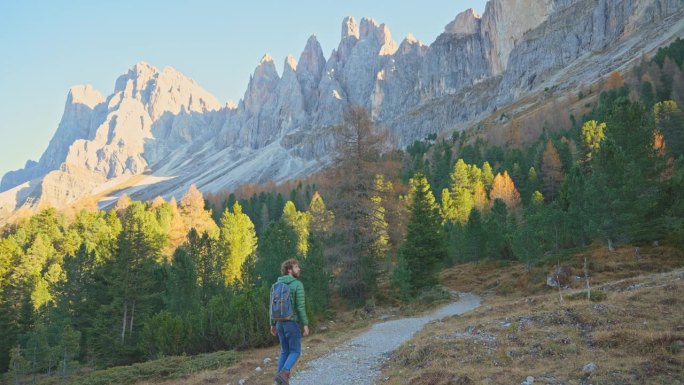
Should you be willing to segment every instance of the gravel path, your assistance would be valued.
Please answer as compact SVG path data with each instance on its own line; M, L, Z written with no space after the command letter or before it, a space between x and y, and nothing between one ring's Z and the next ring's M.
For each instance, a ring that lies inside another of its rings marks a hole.
M393 320L375 325L368 331L360 335L351 341L335 349L328 354L309 363L305 370L296 372L290 382L293 385L325 385L340 384L371 385L380 373L381 364L388 358L390 352L396 349L431 321L452 315L462 314L478 307L480 303L480 298L472 293L459 294L460 300L447 305L426 316Z

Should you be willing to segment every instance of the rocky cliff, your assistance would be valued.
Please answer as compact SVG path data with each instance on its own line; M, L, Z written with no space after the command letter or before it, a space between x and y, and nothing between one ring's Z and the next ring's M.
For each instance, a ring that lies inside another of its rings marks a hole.
M242 100L236 105L229 103L224 106L194 82L171 68L161 70L140 62L116 80L115 92L105 99L89 86L76 86L69 92L63 117L48 148L38 162L28 161L25 168L5 174L0 185L0 204L12 210L27 202L46 202L62 206L102 188L97 186L145 173L145 182L122 191L141 199L162 195L178 197L193 182L203 191L220 191L248 182L278 181L304 175L328 165L334 142L330 129L339 122L345 107L358 104L369 109L377 125L388 129L395 146L404 146L429 134L461 129L517 99L549 87L572 90L624 66L684 33L684 3L680 0L490 0L482 17L471 9L460 13L428 47L409 35L397 45L387 26L365 17L358 23L350 16L343 21L340 41L327 60L315 36L310 36L298 60L288 55L280 75L272 58L266 54L255 69Z

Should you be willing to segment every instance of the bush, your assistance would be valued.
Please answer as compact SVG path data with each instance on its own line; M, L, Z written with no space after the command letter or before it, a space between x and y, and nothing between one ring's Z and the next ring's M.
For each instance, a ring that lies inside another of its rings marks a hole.
M169 357L153 361L101 370L86 375L80 374L73 377L79 377L66 381L65 384L70 385L130 384L144 380L153 381L168 379L179 378L195 372L229 366L237 362L237 354L233 351L224 351L193 356L183 356Z
M436 286L423 289L417 295L414 301L423 304L433 304L451 300L451 295L449 291L445 288L441 286Z
M590 300L593 302L600 302L606 299L608 295L604 292L599 290L592 290L590 294ZM571 295L567 297L571 300L582 300L587 298L587 292L585 291L581 291L583 292L578 292Z

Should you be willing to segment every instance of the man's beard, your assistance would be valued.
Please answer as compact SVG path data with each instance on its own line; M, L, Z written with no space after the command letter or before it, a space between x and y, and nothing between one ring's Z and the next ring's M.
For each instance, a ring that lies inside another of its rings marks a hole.
M301 275L297 272L292 271L291 275L295 278L299 278L299 275Z

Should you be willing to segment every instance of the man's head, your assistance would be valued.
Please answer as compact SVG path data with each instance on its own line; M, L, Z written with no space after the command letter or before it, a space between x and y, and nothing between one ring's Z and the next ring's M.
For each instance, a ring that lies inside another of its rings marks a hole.
M297 260L295 259L289 259L285 261L284 261L281 266L281 273L284 275L291 275L295 278L298 278L300 273L300 268Z

